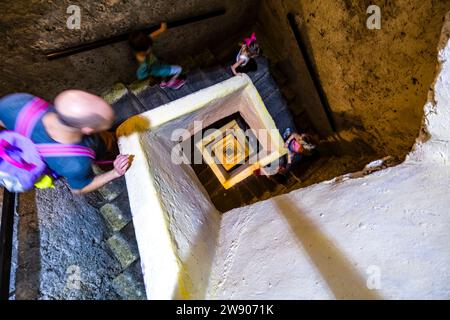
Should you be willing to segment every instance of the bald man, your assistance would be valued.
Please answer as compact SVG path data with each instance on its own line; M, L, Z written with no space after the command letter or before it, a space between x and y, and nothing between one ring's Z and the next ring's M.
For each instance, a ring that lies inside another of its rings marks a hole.
M53 143L82 145L93 149L99 157L112 149L115 143L110 139L103 139L107 135L101 133L110 128L114 119L114 111L108 103L99 97L80 90L67 90L62 92L55 98L54 106L50 106L43 116L37 123L31 135L32 141L36 143ZM44 158L46 165L60 176L65 177L69 185L74 193L86 193L96 190L111 181L125 174L129 166L129 155L118 155L114 162L114 169L103 174L95 176L92 169L92 159L78 156L66 157L54 157ZM17 116L24 106L36 96L30 94L22 93L14 93L0 99L0 126L10 130L14 130Z

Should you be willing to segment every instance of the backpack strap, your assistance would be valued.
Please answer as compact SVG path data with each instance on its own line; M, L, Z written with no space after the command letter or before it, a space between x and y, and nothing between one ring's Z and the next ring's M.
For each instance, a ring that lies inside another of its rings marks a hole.
M35 126L38 121L48 109L49 103L37 97L35 97L23 107L16 119L15 127L14 131L20 134L29 138L31 135Z
M7 150L9 149L12 150L16 149L17 150L18 148L10 144L8 141L4 140L0 140L0 157L16 167L24 170L29 171L33 170L36 166L35 164L29 163L22 159L18 160L15 159L10 156Z
M15 128L15 132L27 137L30 138L36 124L42 117L49 107L49 103L42 99L37 97L35 97L23 107L16 120ZM95 159L96 156L94 151L90 148L78 145L60 144L35 144L39 153L44 157L58 157L83 156Z
M65 157L78 156L82 157L83 156L88 157L92 159L96 158L95 152L90 148L83 146L78 145L58 144L35 144L40 154L44 157Z

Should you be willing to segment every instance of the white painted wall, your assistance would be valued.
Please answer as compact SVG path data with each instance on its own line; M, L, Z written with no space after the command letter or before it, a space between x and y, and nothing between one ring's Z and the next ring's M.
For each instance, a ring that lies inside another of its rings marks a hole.
M448 42L450 23L450 14L448 14L439 48L440 71L434 86L434 93L425 107L424 129L429 135L422 134L418 139L413 151L401 165L378 172L362 178L338 182L334 180L317 184L288 194L227 212L222 219L219 243L207 297L213 299L402 299L410 298L423 299L450 299L450 144L450 46Z
M169 139L174 128L186 127L192 120L196 113L203 109L216 104L239 91L246 90L261 100L249 77L245 75L239 77L235 77L172 102L160 107L130 118L117 129L119 147L122 154L129 154L134 156L133 162L126 174L126 180L130 203L146 289L147 299L204 298L217 242L220 219L217 211L211 204L209 198L190 167L173 164L170 159L171 143Z
M338 184L331 182L322 183L256 204L227 212L222 220L219 244L208 298L229 299L345 299L382 298L386 299L427 298L450 299L450 167L443 165L404 164L370 175L365 178L349 180ZM370 291L366 285L371 265L380 270L380 290Z
M179 279L179 285L186 286L177 288L182 290L174 290L174 298L203 299L205 295L217 243L220 223L220 215L211 202L209 196L192 169L188 164L174 164L171 160L171 153L174 143L170 141L170 134L173 128L169 126L165 130L147 134L142 138L143 148L147 153L151 170L155 180L155 184L164 210L167 215L168 227L174 243L174 248L180 264Z

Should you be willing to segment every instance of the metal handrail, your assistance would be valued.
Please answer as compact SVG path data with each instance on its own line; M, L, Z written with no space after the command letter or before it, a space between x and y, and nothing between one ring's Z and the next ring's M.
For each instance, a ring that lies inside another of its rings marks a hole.
M86 51L105 46L111 44L127 40L132 32L128 32L113 36L109 38L99 40L88 43L83 44L69 48L46 53L47 60L52 60L72 55L78 53ZM171 28L178 27L192 23L212 18L226 14L226 9L220 7L220 9L203 14L189 17L167 22L167 28ZM158 29L160 25L159 24L155 25L152 25L144 29L140 30L144 32L149 33Z
M11 262L12 258L13 237L15 208L16 204L16 194L8 191L4 188L3 195L3 203L0 230L0 300L8 300L10 295Z

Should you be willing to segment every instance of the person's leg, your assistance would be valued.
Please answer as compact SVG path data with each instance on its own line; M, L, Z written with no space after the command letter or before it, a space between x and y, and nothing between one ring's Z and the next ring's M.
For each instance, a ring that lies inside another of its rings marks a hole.
M173 83L179 76L182 72L182 67L177 65L171 65L170 68L169 75L167 76L171 76L171 78L168 83Z
M167 81L163 80L160 84L161 88L168 87L172 88L177 89L184 85L185 81L177 79L182 72L182 67L175 65L160 64L152 66L151 75L155 77L166 78L171 78Z
M182 72L182 68L180 66L176 65L172 65L171 64L170 69L168 76L172 77L171 78L167 83L167 87L174 89L178 89L182 87L185 83L185 80L180 79L178 78Z
M286 141L290 136L292 133L292 132L291 128L286 128L282 135L284 140Z

